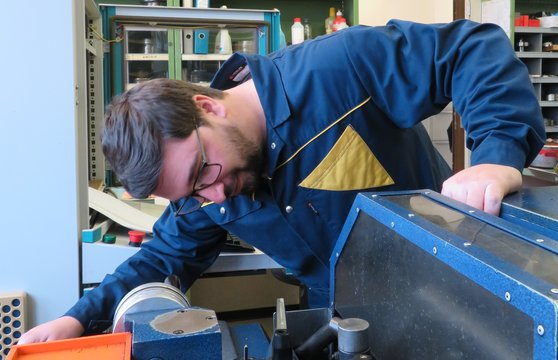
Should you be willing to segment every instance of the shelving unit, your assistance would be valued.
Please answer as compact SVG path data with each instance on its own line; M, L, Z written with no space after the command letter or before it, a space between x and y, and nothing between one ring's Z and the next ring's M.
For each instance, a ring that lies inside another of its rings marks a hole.
M558 44L558 29L552 28L526 27L515 27L514 44L517 56L524 62L528 69L536 94L538 98L545 121L547 134L550 137L558 139L558 99L554 100L549 100L549 95L558 98L558 52L543 51L545 43ZM522 49L519 44L524 44Z
M105 38L114 40L105 61L110 65L105 70L105 80L111 84L110 90L106 95L107 102L115 95L131 88L140 82L155 78L166 78L186 80L203 85L208 85L214 74L222 64L233 53L221 54L216 47L218 35L221 29L227 29L231 39L232 51L266 54L279 48L279 18L280 14L278 10L251 10L211 8L207 9L178 7L119 5L101 5Z
M211 0L211 7L218 7L222 5L226 5L230 8L251 8L270 9L277 8L281 13L281 27L286 39L287 43L291 43L291 27L294 17L307 18L312 27L312 31L313 37L325 34L325 18L329 16L329 8L341 9L349 25L355 25L359 23L358 8L358 0L259 0L255 1L239 0Z
M104 156L100 148L100 122L104 113L103 100L103 44L102 40L99 36L102 30L101 17L98 7L91 0L84 1L85 7L85 38L84 42L86 51L86 61L87 103L88 149L88 181L102 181L105 174L105 165Z

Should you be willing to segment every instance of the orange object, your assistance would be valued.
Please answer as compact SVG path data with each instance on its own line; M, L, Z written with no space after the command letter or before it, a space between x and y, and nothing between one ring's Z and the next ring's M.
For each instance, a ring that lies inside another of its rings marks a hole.
M120 333L101 335L89 336L77 338L39 343L16 345L11 348L6 360L131 360L131 332Z

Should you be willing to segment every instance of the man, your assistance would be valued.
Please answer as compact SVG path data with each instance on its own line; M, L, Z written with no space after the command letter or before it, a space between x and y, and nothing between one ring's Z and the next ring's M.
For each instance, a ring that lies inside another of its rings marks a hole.
M185 290L217 257L228 230L255 246L292 271L308 288L310 306L328 306L330 253L357 192L430 188L497 216L502 198L522 186L521 169L530 163L543 144L545 135L540 109L525 67L515 56L506 35L496 26L460 21L444 25L425 25L393 20L384 27L356 27L294 46L268 56L234 54L215 76L212 90L173 80L155 80L138 85L114 101L105 118L103 147L106 157L126 189L137 198L153 193L173 201L154 227L154 239L110 275L96 289L84 296L65 316L33 329L22 337L21 343L79 336L97 320L110 320L120 299L135 286L152 281L161 281L172 272L180 276ZM451 100L463 119L473 166L453 175L433 147L420 121L441 111Z

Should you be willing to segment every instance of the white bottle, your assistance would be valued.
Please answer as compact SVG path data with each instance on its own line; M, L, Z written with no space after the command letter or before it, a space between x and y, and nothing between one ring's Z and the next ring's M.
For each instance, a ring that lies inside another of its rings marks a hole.
M215 53L222 54L232 54L232 43L230 35L228 29L226 29L224 24L217 25L220 29L216 36L215 47ZM227 9L227 5L223 5L220 9Z
M304 41L304 28L302 24L301 23L301 19L299 18L294 18L294 22L292 26L291 27L291 37L292 43L293 45L301 43Z
M216 53L221 54L232 54L232 44L230 35L227 28L220 28L218 35L217 33L216 44Z

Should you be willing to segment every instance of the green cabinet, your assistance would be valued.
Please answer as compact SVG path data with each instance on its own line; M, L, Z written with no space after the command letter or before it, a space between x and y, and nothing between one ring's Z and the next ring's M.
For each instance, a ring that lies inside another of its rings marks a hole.
M265 54L279 49L279 10L205 9L155 6L119 5L100 5L103 16L103 32L108 44L105 59L105 99L107 103L113 96L131 88L140 82L155 78L169 78L186 80L204 85L208 85L215 72L233 51ZM219 47L218 37L225 31L230 39L230 49L223 51Z
M210 4L211 8L219 8L224 5L231 9L279 9L281 16L280 25L286 37L287 42L291 42L290 28L295 17L307 18L311 24L314 37L325 33L324 19L329 16L329 8L341 9L349 25L355 25L359 23L358 4L358 0L252 0L210 0ZM116 4L139 5L145 4L143 0L112 0L111 3ZM182 6L183 0L166 0L167 6L174 6L178 7Z
M218 7L225 5L230 8L253 8L270 9L277 8L281 14L281 28L285 35L287 42L290 43L291 39L290 29L295 17L307 18L312 27L313 37L324 34L325 32L325 20L329 15L329 8L341 9L349 25L353 25L358 24L358 0L259 0L255 1L237 0L211 0L211 7Z

